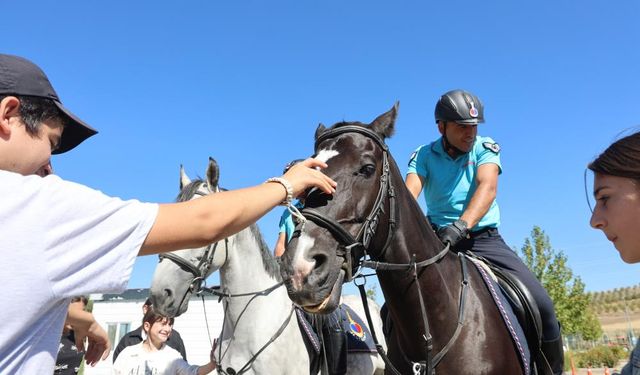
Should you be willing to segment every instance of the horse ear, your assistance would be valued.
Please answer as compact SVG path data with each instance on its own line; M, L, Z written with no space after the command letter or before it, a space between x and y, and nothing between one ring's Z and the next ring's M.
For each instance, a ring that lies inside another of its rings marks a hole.
M209 162L206 174L208 184L211 189L215 189L218 185L219 179L219 168L217 163L214 158L209 157Z
M181 192L183 188L191 183L191 181L189 177L186 174L184 170L183 165L180 165L180 190Z
M395 123L397 116L399 108L399 100L394 105L390 110L379 116L369 125L370 129L381 135L383 139L391 137L394 133L395 129Z
M326 131L326 127L321 123L320 122L316 130L315 135L315 139L318 139L319 136Z

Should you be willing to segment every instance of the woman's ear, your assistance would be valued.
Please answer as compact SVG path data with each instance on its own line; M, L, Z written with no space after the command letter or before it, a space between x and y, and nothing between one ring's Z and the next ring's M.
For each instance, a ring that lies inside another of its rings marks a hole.
M148 334L149 330L150 332L151 324L148 322L144 322L143 325L143 330Z
M10 134L11 130L10 123L14 117L13 121L19 117L20 102L18 98L14 96L8 96L0 101L0 134Z

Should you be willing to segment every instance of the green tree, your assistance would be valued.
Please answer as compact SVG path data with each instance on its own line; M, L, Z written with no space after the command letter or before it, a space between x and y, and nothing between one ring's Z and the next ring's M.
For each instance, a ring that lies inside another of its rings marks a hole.
M366 289L366 293L367 297L375 301L377 296L377 288L375 284L372 285Z
M552 248L549 238L540 227L534 226L530 238L525 239L525 242L521 249L521 256L524 262L538 279L549 294L554 304L557 316L562 325L563 334L581 334L585 337L598 338L602 332L601 327L590 305L591 297L584 290L585 285L579 277L575 276L567 264L567 256L561 251L557 251Z

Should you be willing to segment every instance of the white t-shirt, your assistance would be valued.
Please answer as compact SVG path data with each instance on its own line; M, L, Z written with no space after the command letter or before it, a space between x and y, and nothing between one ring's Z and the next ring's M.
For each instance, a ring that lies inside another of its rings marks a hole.
M127 285L136 256L157 216L158 205L117 199L81 185L65 181L53 175L42 178L35 176L23 176L12 172L0 171L0 247L2 254L0 279L0 374L51 374L54 368L58 345L71 296L93 293L121 293Z
M119 354L113 366L112 371L112 375L197 375L199 366L195 365L190 365L184 360L179 352L165 344L159 351L148 352L144 350L143 341L142 343L127 347Z

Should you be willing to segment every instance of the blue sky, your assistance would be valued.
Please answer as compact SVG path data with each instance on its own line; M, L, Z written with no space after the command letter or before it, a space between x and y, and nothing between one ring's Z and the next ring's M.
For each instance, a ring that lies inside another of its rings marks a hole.
M498 201L502 212L501 232L509 245L520 247L535 224L545 229L554 248L566 252L571 269L594 291L638 284L638 267L624 264L606 237L590 228L582 178L585 165L622 132L640 126L640 42L640 3L633 1L538 1L534 2L420 1L387 2L377 1L227 1L43 2L22 1L3 4L2 52L26 56L45 69L66 106L101 132L70 153L53 158L57 174L116 196L156 202L171 202L177 194L179 165L183 163L190 176L203 175L209 155L217 159L221 167L221 183L228 188L245 187L279 174L287 161L312 154L314 132L319 121L329 125L342 120L370 121L400 100L400 109L395 136L387 142L399 165L404 166L414 148L439 137L433 119L433 106L441 93L460 87L476 93L484 101L486 123L480 126L479 134L493 137L502 147L503 174L499 183ZM155 256L138 259L129 287L148 287L156 260ZM279 209L260 220L260 226L270 246L275 242Z

